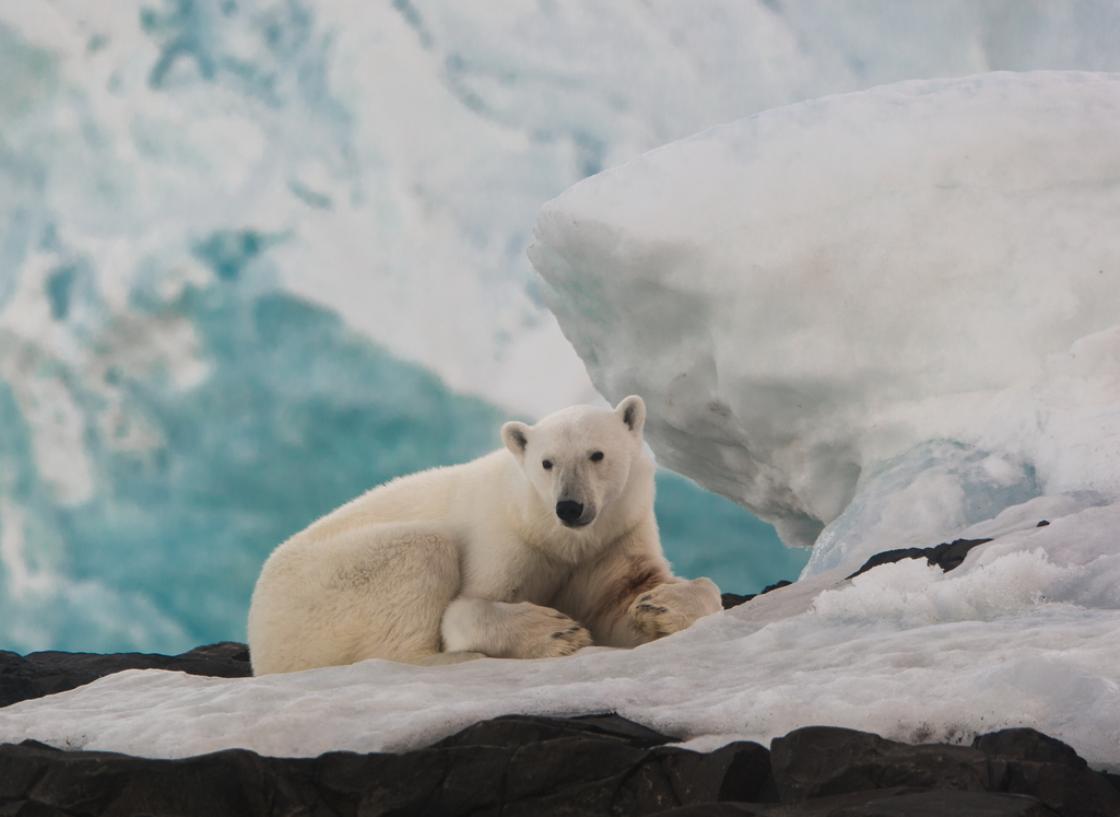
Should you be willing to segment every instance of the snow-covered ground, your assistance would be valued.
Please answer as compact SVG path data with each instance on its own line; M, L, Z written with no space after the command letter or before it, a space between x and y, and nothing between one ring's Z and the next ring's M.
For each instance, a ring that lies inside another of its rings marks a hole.
M681 738L689 746L704 750L737 738L765 740L810 723L845 725L908 741L968 741L976 732L1027 724L1067 741L1095 765L1120 767L1120 555L1100 557L1120 526L1120 510L1114 507L1085 510L1036 529L1037 506L1009 514L997 524L965 532L978 535L1007 531L949 574L916 559L877 568L848 583L831 571L701 621L690 630L632 651L590 650L570 658L523 661L489 659L447 667L419 668L377 661L260 679L214 679L161 671L126 671L73 691L0 708L0 742L35 738L61 747L110 749L148 756L177 757L228 747L244 747L275 756L312 756L328 750L403 750L424 746L481 718L510 713L571 715L611 710Z

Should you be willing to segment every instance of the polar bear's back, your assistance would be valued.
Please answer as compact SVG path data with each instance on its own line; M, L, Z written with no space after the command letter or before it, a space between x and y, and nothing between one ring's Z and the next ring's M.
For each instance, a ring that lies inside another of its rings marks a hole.
M507 451L499 450L468 463L431 469L394 479L365 493L315 522L291 540L306 543L323 540L369 525L388 523L416 523L457 521L463 523L470 514L480 512L482 500L492 498L494 482L501 480L511 464Z

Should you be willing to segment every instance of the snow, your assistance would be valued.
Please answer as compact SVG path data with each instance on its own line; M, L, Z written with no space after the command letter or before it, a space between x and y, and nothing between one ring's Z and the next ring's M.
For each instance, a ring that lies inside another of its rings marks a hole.
M612 710L677 737L687 746L706 750L738 738L763 741L809 723L851 726L907 741L968 741L978 732L1014 725L1031 725L1070 743L1094 765L1120 767L1120 593L1120 555L1098 555L1120 526L1120 508L1113 506L1073 512L1042 528L1016 528L1010 513L1001 523L1013 530L973 551L963 565L947 575L918 559L882 566L847 582L834 570L760 597L744 606L705 619L687 631L631 651L592 648L571 658L527 661L489 659L446 667L419 668L379 661L254 679L213 679L161 671L126 671L74 690L0 709L0 742L34 738L68 748L105 749L159 757L176 757L238 746L277 756L312 756L328 750L401 751L429 744L481 718L513 713L568 715ZM1015 511L1032 516L1038 505Z
M804 575L855 565L883 548L936 543L1033 497L1068 497L1081 508L1120 497L1120 269L1120 75L1035 71L904 83L777 108L658 149L574 186L542 209L531 257L548 286L545 296L601 392L610 399L637 391L650 405L649 436L660 462L749 507L776 527L787 544L816 545Z

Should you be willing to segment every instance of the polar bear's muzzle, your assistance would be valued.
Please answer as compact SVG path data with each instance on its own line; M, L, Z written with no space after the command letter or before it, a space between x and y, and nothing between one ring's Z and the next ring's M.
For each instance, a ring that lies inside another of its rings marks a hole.
M582 503L574 500L562 499L556 503L555 512L561 523L570 528L576 528L585 526L594 520L595 512L593 508L588 508Z

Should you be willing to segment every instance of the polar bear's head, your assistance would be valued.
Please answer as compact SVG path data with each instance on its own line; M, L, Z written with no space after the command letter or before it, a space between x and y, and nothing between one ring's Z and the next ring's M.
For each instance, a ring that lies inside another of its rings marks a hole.
M631 467L636 458L643 456L642 435L646 412L642 397L630 396L622 400L614 410L582 406L571 407L552 414L533 425L512 421L502 427L501 436L506 446L519 462L529 482L544 503L553 511L558 522L568 528L581 528L591 525L599 514L622 495L630 477Z

